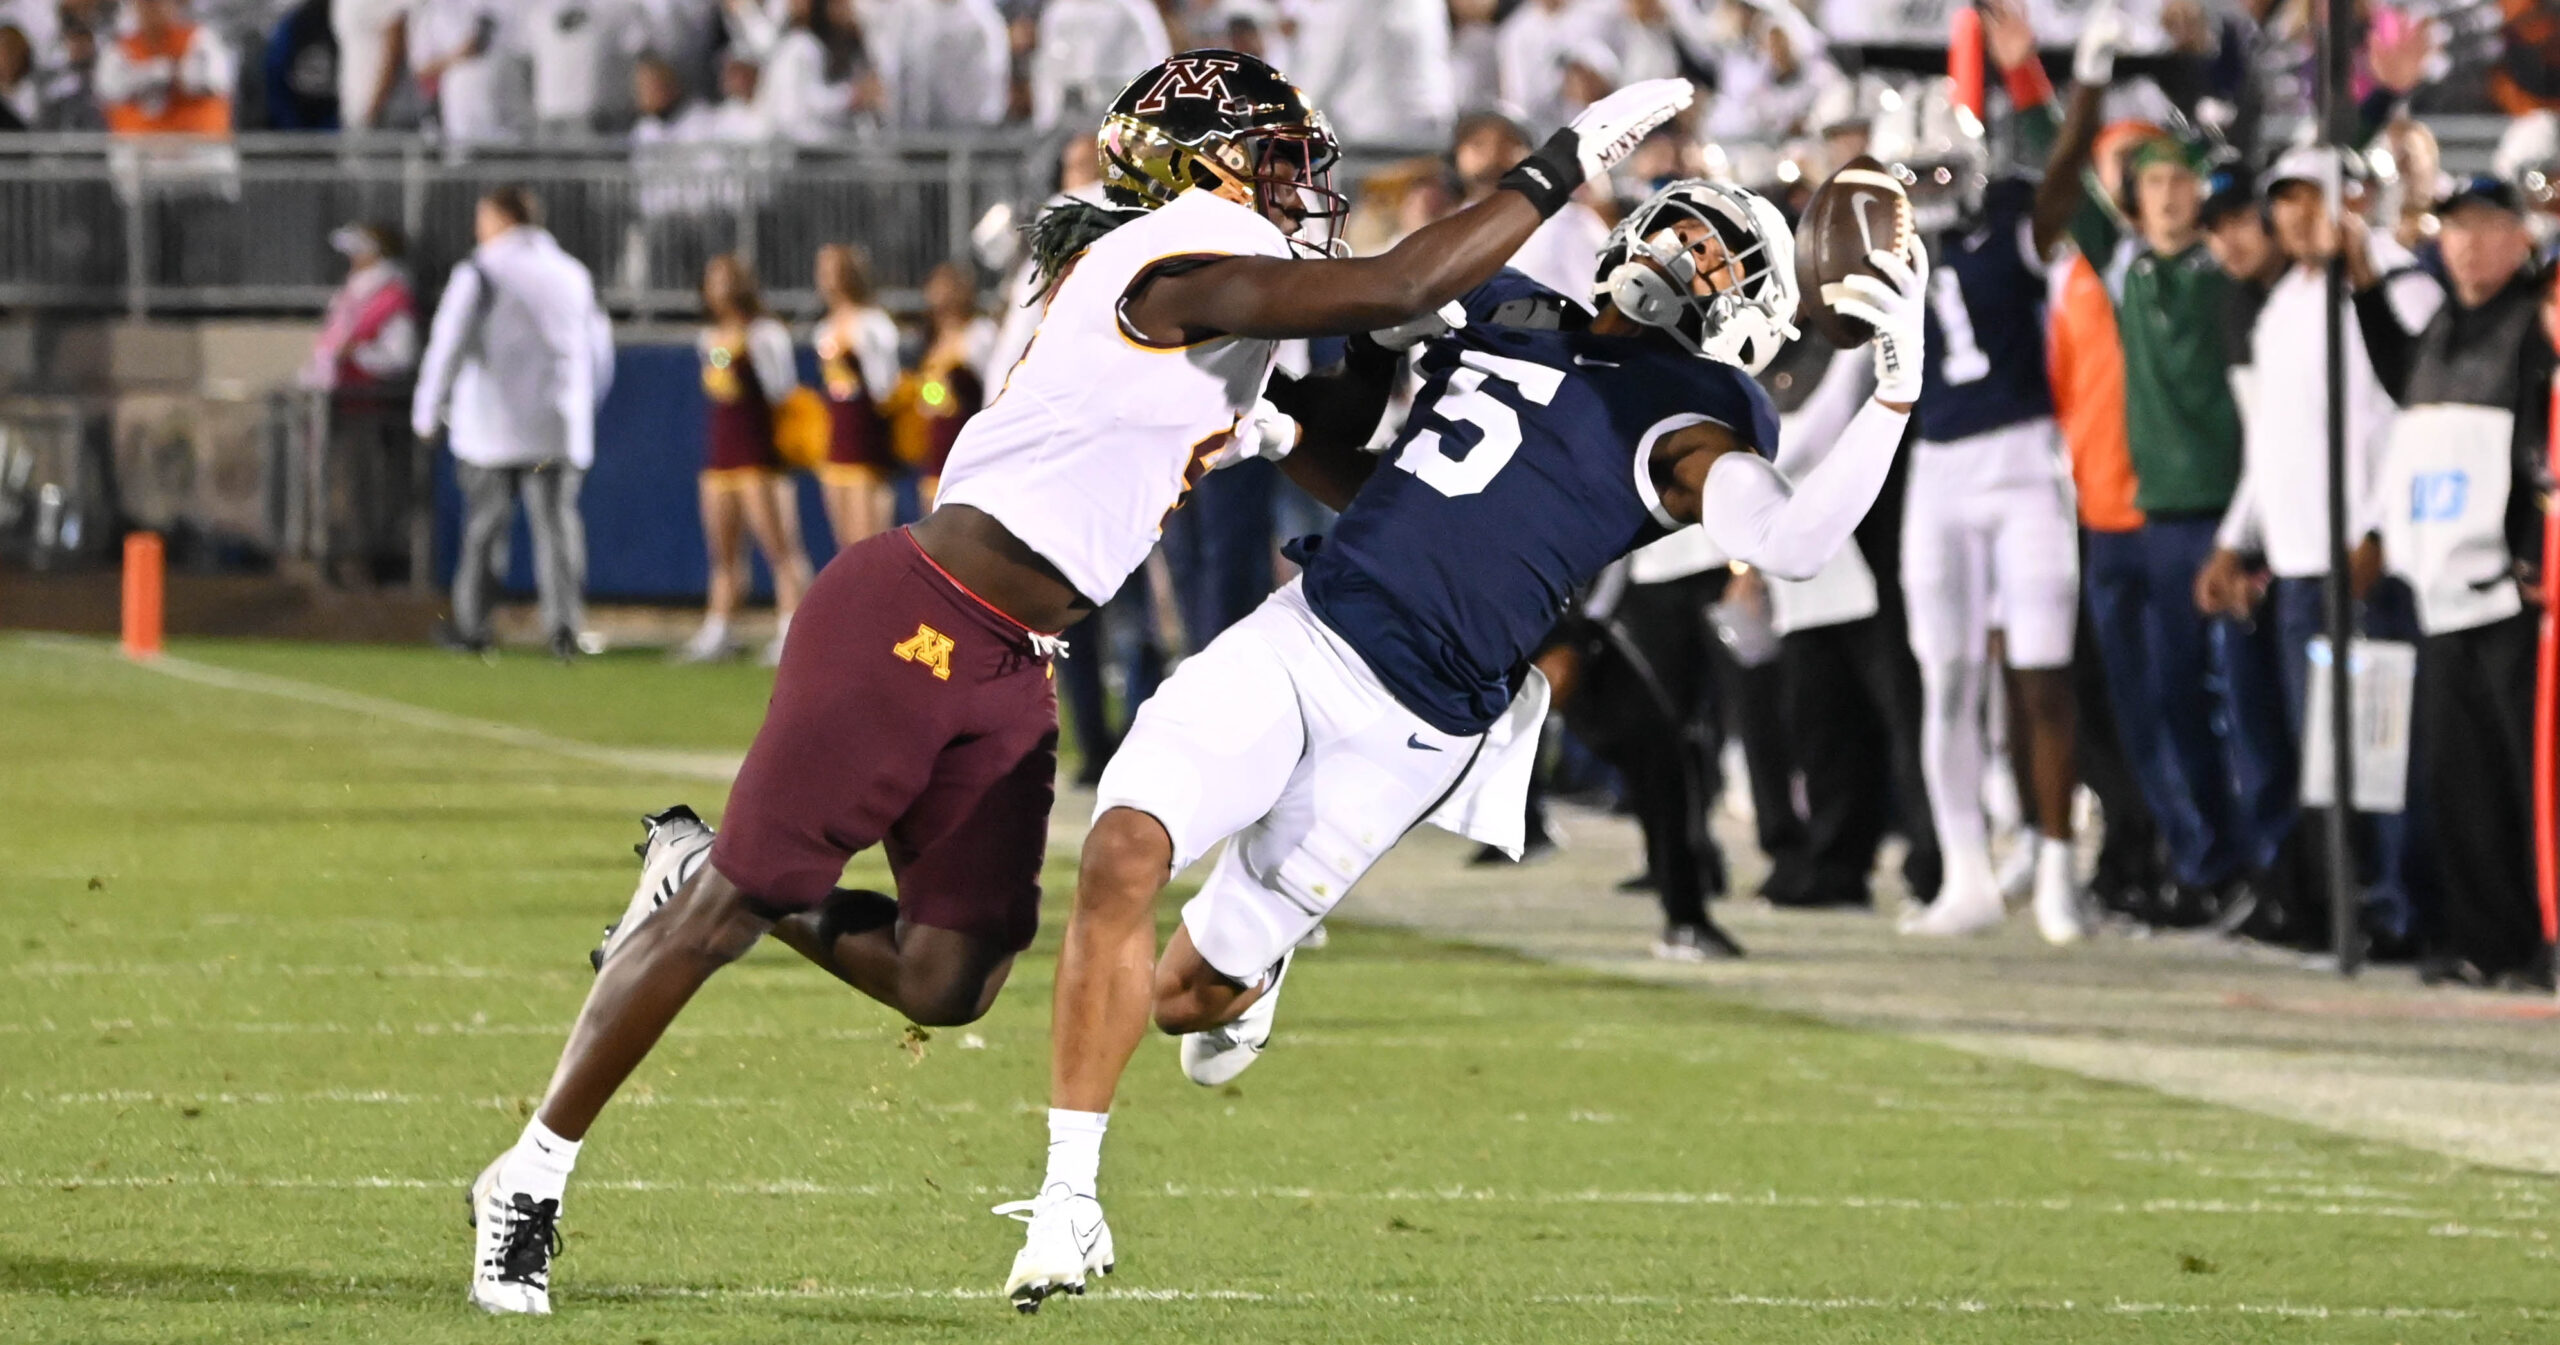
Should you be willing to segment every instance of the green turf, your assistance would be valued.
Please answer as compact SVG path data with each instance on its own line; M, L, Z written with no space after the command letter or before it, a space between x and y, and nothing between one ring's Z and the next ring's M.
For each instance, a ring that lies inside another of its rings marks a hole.
M562 756L157 676L87 650L0 642L0 1340L573 1341L2530 1341L2560 1334L2550 1184L2122 1088L1353 926L1301 966L1274 1053L1236 1088L1207 1094L1179 1080L1167 1044L1149 1044L1117 1111L1103 1178L1123 1263L1106 1288L1023 1321L993 1297L1018 1235L986 1205L1028 1193L1039 1169L1051 928L987 1021L908 1047L894 1018L784 955L763 952L715 982L596 1134L573 1189L554 1319L495 1322L464 1307L461 1185L516 1131L588 980L582 953L627 894L637 812L711 791ZM488 667L407 651L182 645L177 654L626 747L740 747L763 699L756 674L613 659L567 670L522 657Z

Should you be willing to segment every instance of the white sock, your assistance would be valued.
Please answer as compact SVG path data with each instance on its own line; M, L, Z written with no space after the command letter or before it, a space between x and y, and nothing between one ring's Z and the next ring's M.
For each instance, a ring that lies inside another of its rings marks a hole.
M1050 1136L1047 1171L1043 1191L1063 1184L1074 1194L1092 1196L1097 1193L1100 1148L1108 1123L1108 1114L1051 1108L1047 1114Z
M697 645L707 647L725 644L728 638L729 624L725 619L706 618L698 630L693 642Z
M2072 842L2067 839L2039 835L2036 844L2036 872L2040 881L2049 872L2059 872L2062 882L2074 879L2076 861Z
M561 1138L537 1118L530 1121L509 1157L504 1177L508 1185L531 1195L537 1200L558 1200L562 1198L567 1180L574 1167L582 1142Z

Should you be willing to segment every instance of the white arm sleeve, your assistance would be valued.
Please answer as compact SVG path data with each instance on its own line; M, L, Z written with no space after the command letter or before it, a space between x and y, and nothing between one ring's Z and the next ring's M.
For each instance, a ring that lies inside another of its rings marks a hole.
M1865 347L1840 350L1826 367L1813 393L1794 412L1782 417L1779 449L1772 461L1781 474L1792 480L1807 475L1828 453L1861 408L1872 398L1876 384L1873 361Z
M1714 544L1731 557L1781 579L1811 579L1837 553L1872 506L1888 474L1909 417L1871 400L1846 427L1829 455L1792 488L1771 464L1745 451L1726 451L1710 468L1702 490L1701 521Z

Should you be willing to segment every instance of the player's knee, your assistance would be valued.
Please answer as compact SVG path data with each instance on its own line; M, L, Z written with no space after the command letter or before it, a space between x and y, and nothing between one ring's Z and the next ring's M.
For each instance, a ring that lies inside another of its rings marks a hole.
M944 975L901 979L901 1009L912 1023L926 1027L957 1027L976 1022L990 1009L1003 978L1000 972L993 975Z
M644 925L634 937L655 935L661 951L715 967L724 966L743 956L770 930L772 921L757 913L747 895L708 865L670 901L661 918Z
M1078 889L1078 906L1146 907L1170 876L1172 848L1166 829L1153 817L1133 809L1113 808L1104 813L1087 836L1081 859Z
M2013 683L2022 709L2035 722L2049 724L2059 724L2071 718L2074 711L2074 700L2068 674L2058 669L2026 669L2017 672Z

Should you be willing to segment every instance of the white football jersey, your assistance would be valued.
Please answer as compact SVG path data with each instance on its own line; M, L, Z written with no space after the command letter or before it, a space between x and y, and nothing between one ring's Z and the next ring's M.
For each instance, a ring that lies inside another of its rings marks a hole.
M1176 348L1149 344L1125 325L1120 305L1131 283L1148 267L1173 258L1228 255L1290 256L1288 240L1268 219L1249 208L1197 188L1100 238L1080 257L1052 295L1042 321L994 402L964 425L941 479L937 505L965 504L993 516L1097 604L1108 600L1150 553L1166 516L1203 470L1201 464L1262 393L1278 342L1230 336Z

